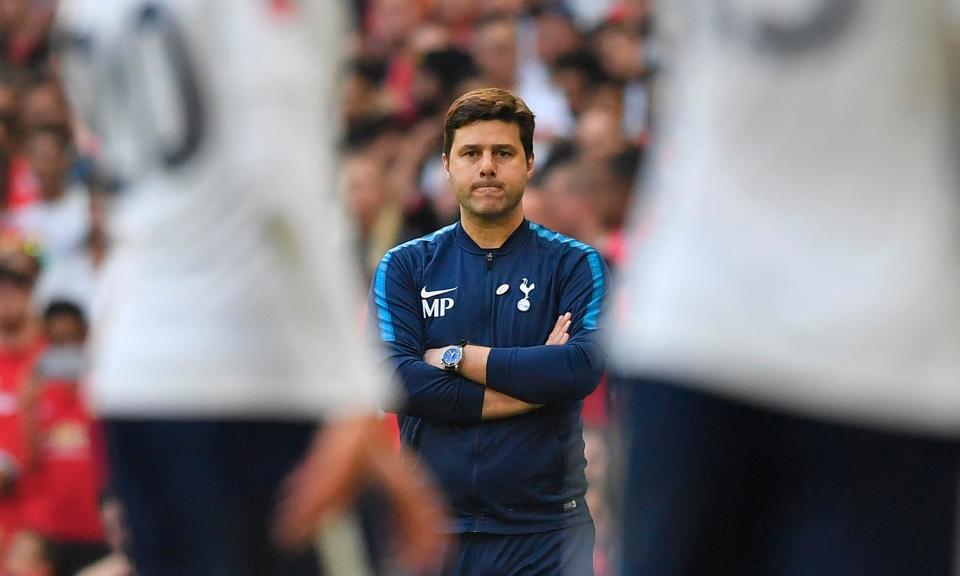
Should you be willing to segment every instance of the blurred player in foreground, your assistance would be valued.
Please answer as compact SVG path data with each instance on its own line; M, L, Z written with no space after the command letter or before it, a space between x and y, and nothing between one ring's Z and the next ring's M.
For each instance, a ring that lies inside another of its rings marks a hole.
M654 195L637 230L647 233L625 277L612 350L619 372L628 379L631 409L624 526L624 574L947 575L953 556L957 483L957 433L960 429L960 219L956 154L955 29L945 0L853 0L770 2L765 0L661 2L657 13L668 61L657 160L647 183Z
M438 499L387 447L372 415L385 398L385 383L367 356L367 345L358 335L357 305L363 293L354 276L345 224L333 197L337 106L333 105L340 23L334 2L167 0L72 0L61 3L59 21L61 67L75 108L100 139L99 156L117 193L111 216L112 250L94 320L93 403L106 422L114 484L124 503L131 532L131 557L139 575L192 575L317 574L321 569L307 546L319 522L349 502L367 479L382 485L393 507L400 556L412 568L430 563L437 551ZM285 478L286 495L273 522L275 506ZM326 424L314 437L318 420Z

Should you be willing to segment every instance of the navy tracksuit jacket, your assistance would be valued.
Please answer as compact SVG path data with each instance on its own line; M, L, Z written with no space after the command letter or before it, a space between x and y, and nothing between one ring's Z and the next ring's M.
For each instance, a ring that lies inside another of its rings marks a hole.
M398 411L402 441L421 456L443 487L454 512L454 532L509 534L545 532L591 520L584 498L586 486L581 413L582 399L594 390L604 369L605 354L599 343L597 323L608 288L607 269L595 249L525 220L499 249L489 250L478 247L458 223L393 249L384 257L373 279L371 311L375 316L393 375L405 386L405 402ZM492 347L487 366L487 386L508 395L544 407L519 416L481 422L483 386L426 364L422 359L425 350L463 342ZM560 347L543 345L560 313L572 312L569 343Z

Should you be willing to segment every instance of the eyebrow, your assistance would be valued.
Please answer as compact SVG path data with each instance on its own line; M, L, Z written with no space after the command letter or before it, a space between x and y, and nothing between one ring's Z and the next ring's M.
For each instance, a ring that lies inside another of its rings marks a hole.
M517 149L511 144L494 144L489 147L494 151L498 151L503 150L514 151ZM465 144L459 147L462 151L482 149L485 146L478 144Z

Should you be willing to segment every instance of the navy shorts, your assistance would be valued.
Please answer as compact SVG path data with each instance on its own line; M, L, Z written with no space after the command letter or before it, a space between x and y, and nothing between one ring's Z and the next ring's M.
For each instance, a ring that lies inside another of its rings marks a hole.
M493 534L465 533L457 535L457 546L443 572L445 576L592 576L595 530L593 522L589 521L551 532L507 535Z
M184 420L112 420L105 422L114 486L125 507L125 518L131 532L130 556L140 576L319 576L324 572L313 549L292 555L273 546L269 531L283 480L309 449L317 427L315 423ZM384 506L378 494L371 492L363 493L358 511L362 558L353 564L369 569L365 573L378 574L382 569Z
M622 518L622 575L631 576L785 575L790 576L903 576L948 576L952 565L958 473L958 446L955 442L824 422L739 403L664 381L644 380L619 381L617 389L630 408L625 427L628 457Z

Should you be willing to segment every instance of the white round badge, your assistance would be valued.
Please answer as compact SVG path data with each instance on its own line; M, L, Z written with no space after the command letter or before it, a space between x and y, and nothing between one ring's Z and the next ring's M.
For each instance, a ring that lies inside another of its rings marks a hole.
M520 311L525 312L529 310L530 306L530 302L528 299L524 298L525 299L521 299L517 304L517 307Z
M498 295L502 295L506 293L509 289L510 288L508 284L501 284L496 290L496 294Z

